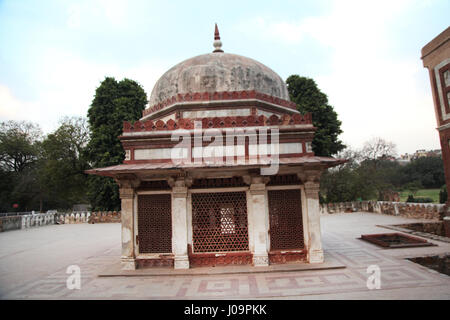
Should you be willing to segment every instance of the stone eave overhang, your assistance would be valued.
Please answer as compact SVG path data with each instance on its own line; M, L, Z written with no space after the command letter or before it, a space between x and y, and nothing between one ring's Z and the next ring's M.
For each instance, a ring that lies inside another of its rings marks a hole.
M257 159L257 163L248 163L250 162L229 164L223 163L176 163L170 162L156 163L123 164L102 168L98 168L87 170L84 173L115 178L125 174L145 175L152 174L165 174L169 175L185 173L191 171L199 172L200 171L217 171L217 169L226 170L238 170L242 169L249 170L270 167L270 160ZM330 157L308 156L298 157L280 158L277 164L281 167L288 167L301 169L312 168L318 168L323 170L332 167L346 163L349 160L343 159L337 159Z

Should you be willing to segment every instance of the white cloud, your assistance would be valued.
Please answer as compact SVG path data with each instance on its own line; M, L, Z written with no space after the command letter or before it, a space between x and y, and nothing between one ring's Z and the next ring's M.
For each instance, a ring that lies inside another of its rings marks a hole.
M0 120L24 120L39 123L46 133L56 129L60 119L65 116L86 116L96 90L105 76L111 76L119 80L126 77L138 81L149 96L154 84L162 74L169 66L167 62L154 60L150 61L142 61L130 68L124 68L117 64L90 62L70 52L53 48L45 51L39 59L40 62L32 74L33 78L29 80L39 89L38 95L33 98L32 102L24 101L15 96L8 87L0 84Z
M390 51L395 40L390 34L390 27L401 15L407 7L416 2L407 0L397 1L340 1L334 1L329 12L321 16L310 17L294 21L275 21L258 17L251 19L241 27L244 32L258 35L266 41L274 42L306 50L302 45L307 37L320 44L329 55L328 71L314 76L321 90L328 95L330 102L338 113L344 132L342 139L357 148L374 136L379 136L396 143L400 152L410 152L422 148L440 148L438 135L435 129L436 125L427 72L422 66L419 50L415 55L396 57Z
M17 98L13 96L10 89L6 86L0 84L0 119L18 119L18 115L19 117L23 111L25 104L17 99Z

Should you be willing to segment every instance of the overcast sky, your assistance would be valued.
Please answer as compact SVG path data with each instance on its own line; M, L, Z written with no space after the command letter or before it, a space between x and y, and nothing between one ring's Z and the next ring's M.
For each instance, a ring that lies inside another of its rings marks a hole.
M418 149L440 149L428 74L422 65L420 49L449 25L450 1L446 0L308 1L164 1L82 0L78 1L24 0L0 0L0 120L26 120L38 123L46 134L57 128L59 120L65 116L85 116L96 89L105 76L112 76L119 80L125 77L138 81L144 87L149 97L155 81L169 68L187 58L212 51L214 23L218 23L225 52L240 54L257 60L274 70L285 80L292 73L314 78L322 91L327 94L342 123L343 132L341 139L348 145L358 148L370 138L381 137L395 143L399 153L412 152Z

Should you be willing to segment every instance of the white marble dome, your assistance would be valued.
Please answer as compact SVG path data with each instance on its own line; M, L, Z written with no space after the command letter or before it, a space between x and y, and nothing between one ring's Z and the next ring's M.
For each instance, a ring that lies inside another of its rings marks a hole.
M252 59L234 54L219 52L200 55L186 60L176 65L166 72L156 83L152 91L149 104L151 106L158 104L178 94L212 92L235 91L248 91L252 90L285 100L289 100L289 96L286 84L280 76L268 67Z

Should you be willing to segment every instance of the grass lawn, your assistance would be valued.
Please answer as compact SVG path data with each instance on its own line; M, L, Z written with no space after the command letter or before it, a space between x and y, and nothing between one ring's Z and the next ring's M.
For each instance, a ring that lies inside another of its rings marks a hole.
M414 196L414 198L420 198L420 197L433 199L433 203L439 203L439 195L440 189L421 189L417 191L417 192ZM409 191L407 190L399 193L400 195L400 201L405 202L407 199L409 194L413 194Z

